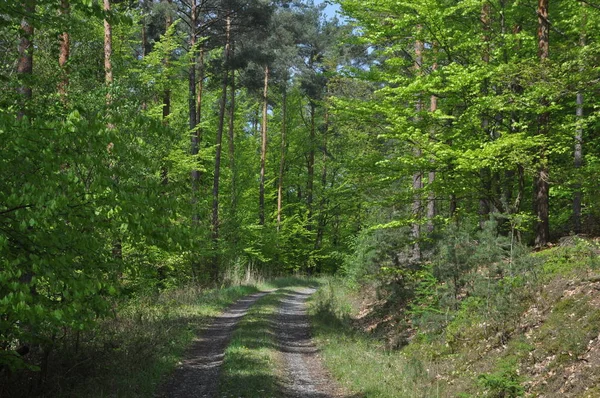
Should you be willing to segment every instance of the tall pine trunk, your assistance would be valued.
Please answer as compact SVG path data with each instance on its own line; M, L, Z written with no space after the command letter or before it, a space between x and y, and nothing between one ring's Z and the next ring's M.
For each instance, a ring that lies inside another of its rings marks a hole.
M228 121L228 146L229 164L231 175L231 213L232 217L236 218L237 198L237 173L235 159L235 117L236 95L236 81L235 70L231 70L231 76L230 89L231 87ZM233 56L233 45L232 43L231 53Z
M420 243L421 235L421 223L420 225L422 203L421 198L421 191L423 187L423 174L421 171L417 171L413 174L412 181L413 198L412 209L412 213L414 220L412 227L411 236L413 240L412 253L412 261L417 262L421 261L421 247ZM415 62L414 66L416 75L420 74L422 69L424 45L422 41L416 39L415 44ZM423 109L423 100L419 97L416 102L415 109L417 116L416 121L420 120L420 114ZM417 146L413 150L416 159L420 159L422 155L421 149ZM422 27L418 27L419 32Z
M261 149L260 170L259 203L259 224L264 226L265 222L265 169L266 163L267 143L268 101L269 68L269 67L265 65L264 74L263 99L261 134Z
M277 211L277 230L279 233L282 219L283 187L285 164L286 140L287 106L287 88L284 82L282 97L282 115L281 138L280 163L279 167L278 184Z
M190 29L190 39L191 63L189 68L188 95L189 123L191 145L190 154L195 158L199 152L199 133L197 129L198 119L196 101L197 94L196 89L196 69L197 65L196 46L197 13L196 0L191 0ZM192 223L196 226L199 222L199 216L196 208L197 204L199 187L199 170L195 169L191 171L192 189L192 208L193 206Z
M307 175L306 200L308 212L308 222L307 229L312 232L313 202L314 170L315 162L316 128L316 105L312 99L309 99L310 105L310 124L309 147L309 152L307 162Z
M491 173L488 167L480 170L481 188L479 203L479 220L480 228L484 228L484 223L489 219L489 215L491 211L491 205L490 201L492 193L491 192ZM482 60L486 65L489 64L490 58L490 40L491 8L490 3L486 1L482 6L481 14L481 18L483 33L483 37L484 47L482 56ZM488 140L490 133L489 120L487 115L482 115L481 122L482 129ZM482 87L482 95L484 96L488 95L488 87L489 83L487 79L484 79Z
M69 60L70 50L70 35L66 28L60 35L59 66L61 70L62 77L58 87L58 92L63 102L66 100L66 96L69 83L69 73L67 68L67 64ZM70 5L69 0L61 0L61 4L60 13L62 18L64 18L63 23L67 25L70 14Z
M227 93L228 86L230 47L231 19L229 13L226 19L226 40L224 49L223 60L224 68L222 80L222 89L219 107L219 115L216 141L215 162L215 166L213 184L212 221L212 230L213 248L214 252L211 271L211 277L214 282L218 281L219 273L219 266L218 245L220 220L219 217L219 192L220 172L222 149L222 142L225 118Z
M545 246L549 240L549 173L547 149L543 147L540 148L538 169L534 179L534 199L535 211L537 218L535 226L535 246L540 247ZM538 37L540 68L542 69L546 68L546 62L549 57L549 30L550 26L548 18L548 4L549 0L538 0ZM538 117L538 134L542 136L548 136L549 132L549 123L550 115L548 111L544 110L542 114ZM542 98L541 103L544 108L549 105L547 98Z
M584 106L584 96L581 88L577 93L576 98L576 114L577 124L575 136L574 155L575 176L579 175L579 170L583 165L583 128ZM581 233L582 229L581 215L582 209L582 199L583 195L581 187L581 183L577 182L574 187L573 202L573 228L575 233ZM586 45L586 33L585 28L587 21L585 10L585 3L582 3L582 26L580 36L580 43L581 51ZM580 65L580 70L583 70L583 65Z
M435 170L430 170L428 175L428 179L429 191L427 202L427 230L428 234L432 234L434 231L434 220L436 216L435 193L432 188L432 184L434 183L436 176ZM438 104L438 99L434 94L430 98L430 112L434 114L437 110ZM431 139L434 140L435 131L432 127L431 135ZM433 72L437 70L437 63L434 63L432 68Z
M17 72L18 76L21 81L18 91L20 95L21 101L17 115L20 120L27 114L29 103L32 97L31 79L33 71L33 54L34 48L33 43L34 31L34 27L32 23L32 19L35 13L36 4L36 0L26 0L20 5L24 11L24 15L21 21L20 28L20 36L18 48L19 59L18 57Z

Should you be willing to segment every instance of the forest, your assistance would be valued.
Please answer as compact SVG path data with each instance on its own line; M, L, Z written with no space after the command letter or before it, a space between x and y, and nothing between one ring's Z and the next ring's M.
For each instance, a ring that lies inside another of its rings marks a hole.
M185 287L197 289L226 288L255 275L267 280L288 275L336 276L358 284L376 282L392 295L404 290L419 313L433 306L457 310L478 288L464 276L481 273L480 264L507 265L485 280L520 284L530 270L523 253L548 251L568 237L593 238L600 233L600 3L590 0L336 0L325 3L300 0L4 0L0 5L0 380L43 386L64 351L79 365L81 345L97 343L98 333L132 304ZM431 291L436 282L448 289L448 301L441 303Z

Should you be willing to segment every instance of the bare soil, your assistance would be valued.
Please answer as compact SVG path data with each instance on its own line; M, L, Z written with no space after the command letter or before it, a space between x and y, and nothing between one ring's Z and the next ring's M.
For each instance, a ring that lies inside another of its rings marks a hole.
M306 311L306 299L316 291L312 288L304 288L287 294L282 298L277 319L277 336L279 341L283 367L282 371L283 379L283 389L282 396L288 398L332 398L345 397L344 393L322 365L318 350L311 339L309 320Z

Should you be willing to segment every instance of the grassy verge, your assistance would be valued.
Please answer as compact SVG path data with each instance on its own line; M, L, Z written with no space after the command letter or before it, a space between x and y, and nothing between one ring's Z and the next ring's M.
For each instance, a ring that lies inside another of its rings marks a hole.
M225 397L234 397L255 398L277 396L278 387L277 372L278 365L277 360L277 342L274 332L276 312L284 290L278 290L258 300L240 322L225 353L224 361L221 373L220 396Z
M193 287L174 289L151 297L147 296L132 300L117 310L115 317L101 322L93 332L81 333L77 342L77 337L69 339L69 344L56 351L56 362L62 364L48 382L48 387L54 389L50 396L101 397L113 396L124 397L145 397L152 396L163 376L169 373L174 367L201 328L214 316L241 297L259 290L258 286L237 286L222 289L202 290Z
M324 283L323 287L310 300L310 314L315 338L322 349L322 355L326 365L343 386L370 398L439 397L441 385L428 375L435 369L426 369L426 363L386 349L383 342L372 338L368 335L352 328L349 318L352 310L350 291L340 280L332 280Z

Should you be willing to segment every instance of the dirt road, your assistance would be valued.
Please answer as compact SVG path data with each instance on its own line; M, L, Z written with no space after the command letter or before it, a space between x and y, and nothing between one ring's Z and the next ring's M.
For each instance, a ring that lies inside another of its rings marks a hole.
M284 368L277 376L282 379L279 384L282 390L277 397L264 397L267 398L339 398L344 397L339 388L322 365L317 348L311 340L309 320L306 311L306 299L316 291L312 288L299 288L294 290L290 290L283 294L275 320L274 332L277 337L279 353ZM254 303L269 292L263 292L248 296L238 301L216 319L212 323L195 343L167 383L165 383L157 397L164 398L219 397L219 383L220 371L226 348L237 325Z

